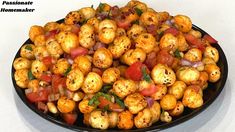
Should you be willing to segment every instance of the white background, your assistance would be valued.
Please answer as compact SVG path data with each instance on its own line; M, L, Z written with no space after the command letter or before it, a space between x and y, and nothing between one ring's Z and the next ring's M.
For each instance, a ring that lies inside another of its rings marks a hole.
M25 106L16 94L13 87L11 79L11 64L16 53L19 48L28 37L28 31L30 26L35 24L40 25L44 25L46 22L58 20L64 17L69 11L78 9L81 7L94 5L95 8L101 1L91 0L34 0L33 6L20 6L22 7L35 8L34 13L6 13L0 12L0 125L0 131L11 132L15 131L22 132L64 132L68 130L45 120L34 113L30 109ZM202 28L218 40L227 57L229 65L229 73L227 82L222 92L212 105L203 112L194 118L186 122L171 128L163 131L175 132L173 131L183 131L187 132L196 131L200 132L209 131L222 132L220 131L230 132L235 130L235 90L234 84L235 74L234 63L235 53L234 49L235 45L235 1L231 0L150 0L146 1L146 3L157 11L161 11L165 10L170 12L172 15L181 14L186 14L192 19L193 23ZM124 5L127 2L124 0L109 0L105 1L112 5L116 4L120 6ZM3 6L1 0L0 7L11 8L17 8L17 6Z

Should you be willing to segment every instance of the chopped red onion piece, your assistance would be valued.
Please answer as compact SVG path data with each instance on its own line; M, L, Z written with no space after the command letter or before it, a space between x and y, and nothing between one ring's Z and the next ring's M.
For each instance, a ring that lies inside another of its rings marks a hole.
M181 59L180 64L183 66L190 66L195 68L201 66L205 65L200 61L194 62L192 62L186 59Z
M26 95L33 92L33 89L29 88L27 89L25 89L25 93Z
M72 65L74 63L73 59L69 58L67 59L68 63Z
M96 52L97 49L105 47L105 44L101 42L97 42L94 46L93 48Z
M152 107L153 103L154 105L154 100L152 98L148 97L146 97L147 104L149 108Z

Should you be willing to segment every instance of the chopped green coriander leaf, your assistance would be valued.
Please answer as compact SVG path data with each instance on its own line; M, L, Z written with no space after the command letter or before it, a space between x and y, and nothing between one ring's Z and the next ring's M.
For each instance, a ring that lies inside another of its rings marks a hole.
M36 78L34 77L31 70L28 71L28 76L29 80L32 80Z
M142 16L140 15L144 12L140 9L138 8L135 8L135 10L138 16Z
M125 104L124 103L116 94L112 93L113 97L114 95L115 101L116 103L122 107L120 108L125 108Z
M148 81L146 82L151 82L151 78L150 77L147 73L147 70L145 66L143 67L142 67L141 71L142 69L143 80Z
M32 47L29 45L28 45L24 48L31 51L33 51Z
M133 21L132 24L135 24L139 25L139 21L137 20L135 21Z
M92 8L95 6L91 5L91 9Z
M71 71L71 67L70 67L65 71L64 76L67 76L70 71Z
M109 104L105 106L104 107L102 110L104 112L109 110Z
M101 93L103 92L99 92L97 93L89 100L88 105L91 105L89 106L94 105L95 107L98 106L100 104L99 99L100 96L102 96L106 98L107 100L111 101L111 96L109 94Z
M182 58L180 54L180 52L177 48L174 53L174 56L180 59Z
M112 88L112 85L106 85L102 87L101 92L106 93Z
M98 7L99 11L99 12L103 12L103 11L105 4L101 3L100 3Z

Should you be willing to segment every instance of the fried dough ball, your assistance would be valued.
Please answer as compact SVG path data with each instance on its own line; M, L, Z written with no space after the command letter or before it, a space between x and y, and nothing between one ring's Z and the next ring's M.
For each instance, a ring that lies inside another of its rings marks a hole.
M170 113L166 111L163 111L160 116L160 120L163 122L167 122L167 123L172 121L172 117L168 114Z
M163 22L169 19L170 18L170 14L168 12L164 11L162 12L158 12L159 22Z
M145 28L142 26L135 24L132 25L132 26L127 32L128 37L134 40L136 40L137 37L142 33L146 32Z
M209 77L209 82L215 82L219 80L221 75L220 69L217 65L213 64L207 64L205 67L205 71L208 73Z
M137 10L135 7L133 10L133 8L127 6L120 8L121 12L121 13L125 14L125 13L128 15L125 15L125 21L129 22L133 22L137 20L138 20L139 16L135 10ZM131 12L131 13L128 12L132 11Z
M34 60L32 63L31 69L33 76L37 77L35 78L40 78L42 74L43 73L47 71L49 69L47 67L42 61L38 60Z
M113 87L114 93L121 98L123 98L128 95L135 92L137 89L136 83L134 81L130 80L119 80L115 82L114 81Z
M21 57L17 58L16 58L13 63L13 66L15 70L24 69L29 69L31 66L32 61L31 63L31 61L25 58Z
M177 103L177 100L175 96L170 94L166 94L165 97L164 95L160 101L160 105L163 110L170 110L174 109Z
M64 52L61 46L57 41L53 39L50 39L46 41L46 48L49 54L54 57L57 58L59 58Z
M36 36L41 35L45 34L44 33L43 27L36 25L34 25L30 27L29 33L29 37L32 42L34 42L34 41L36 37Z
M155 100L159 100L162 99L163 96L167 94L167 87L164 85L156 85L156 86L158 90L150 96Z
M136 0L132 0L128 2L127 5L128 6L132 8L137 8L141 10L143 12L147 11L147 5L144 3Z
M173 52L174 51L178 48L178 42L177 38L173 35L169 33L166 33L168 34L163 35L161 39L160 40L160 46L159 44L160 49L170 48Z
M49 22L45 24L44 27L43 27L46 32L49 32L50 31L59 29L60 24L56 22Z
M219 59L219 53L217 49L211 46L207 46L205 50L203 55L205 56L203 57L207 57L212 59L215 60L213 61L217 63Z
M202 36L201 32L197 31L198 30L191 29L188 33L199 39L199 38L203 37Z
M117 30L117 26L115 21L107 19L104 20L99 23L99 29L97 30L101 31L103 29L111 29L115 31Z
M98 48L100 49L96 50L93 56L93 63L96 67L101 68L107 68L111 66L113 61L113 57L112 54L108 49L104 48Z
M32 79L34 80L29 80L27 88L34 90L32 91L34 92L38 91L39 87L39 80L37 79Z
M108 112L109 120L109 128L115 128L117 126L118 120L118 113L116 112L110 112L109 114Z
M34 49L34 55L36 59L42 60L44 57L49 56L49 54L47 50L46 46L36 46Z
M89 24L93 26L95 30L93 31L98 32L99 30L99 25L100 21L95 17L91 18L87 21L87 24Z
M128 65L132 65L134 63L138 61L143 62L144 62L146 58L146 54L142 49L138 48L134 49L131 49L126 52L125 53L122 57L121 59L124 63Z
M176 81L172 86L168 88L168 94L174 95L176 98L177 99L181 99L183 96L185 90L187 86L183 81Z
M112 41L113 43L113 41L115 38L116 33L115 30L109 28L105 28L101 30L100 30L98 34L99 39L102 43L106 44L110 44Z
M162 84L168 86L169 86L173 85L176 80L176 76L173 70L167 66L162 64L158 64L156 65L155 65L151 72L151 76L155 83L158 84Z
M118 68L116 68L112 67L114 68L109 68L104 71L102 75L102 79L104 83L111 84L118 80L120 77L120 72Z
M69 25L76 24L83 21L84 20L83 16L84 17L81 12L77 11L72 11L68 13L65 18L64 23Z
M157 13L152 11L146 11L145 13L144 11L141 15L139 20L141 25L147 26L152 25L158 26L159 22L159 17Z
M42 46L46 44L46 40L45 35L39 35L35 37L34 44L36 46Z
M201 50L200 50L197 48L193 48L189 50L184 54L184 58L188 60L194 62L203 60L202 59L202 54Z
M152 125L152 114L149 108L145 108L142 112L141 110L134 119L134 123L137 128L144 128L148 127Z
M29 70L27 69L18 69L20 70L16 70L14 74L14 78L16 82L17 85L21 88L27 88L29 82L28 75Z
M74 59L74 63L72 65L72 69L79 68L83 74L83 75L87 75L91 70L92 62L93 61L89 60L88 56L79 56Z
M126 110L127 111L124 111L118 114L118 120L119 118L118 123L117 125L119 129L131 129L132 128L134 124L133 119L133 115L130 111Z
M62 113L68 113L73 111L75 107L75 102L74 101L67 98L68 97L62 96L64 97L60 97L57 103L57 106L58 110Z
M62 48L65 52L69 54L71 50L71 49L75 48L79 46L79 40L76 34L70 32L66 32L62 31L60 33L56 35L56 39L58 42L59 43L60 43Z
M192 28L192 23L190 18L184 15L177 15L173 17L174 25L176 28L182 32L189 32Z
M103 130L108 128L109 126L109 118L107 114L108 113L105 113L100 110L95 110L91 112L89 120L91 126L94 128L102 129Z
M81 8L79 11L82 15L85 20L87 20L94 17L96 12L93 8L89 7L83 7L85 8Z
M70 66L70 65L66 59L64 58L62 58L58 60L54 66L53 64L52 70L54 74L57 74L64 75L64 74Z
M183 52L184 51L188 50L189 46L183 34L181 33L177 36L178 44L178 50Z
M115 38L114 43L110 45L108 49L109 49L115 59L121 57L129 48L130 50L131 44L131 43L130 39L126 36L123 36Z
M154 48L157 44L155 39L152 34L148 33L141 33L136 39L135 41L136 45L135 44L136 48L140 48L144 50L146 53L151 53L149 52L153 51Z
M170 111L169 112L170 115L174 117L174 116L178 116L182 114L184 110L184 106L182 102L181 101L177 101L176 107Z
M192 109L197 108L203 105L202 90L198 85L191 85L189 86L188 86L184 93L184 95L182 101L183 105L187 107L192 108Z
M102 87L103 83L102 79L99 74L98 74L94 72L89 72L87 76L85 78L82 86L82 90L87 94L92 94L98 92Z
M211 58L207 57L203 57L202 62L204 62L202 63L206 65L209 64L215 64L216 65L215 61Z
M22 46L20 50L20 56L31 60L31 59L35 59L34 53L35 45L31 44L26 44Z
M89 102L89 100L87 99L83 99L80 103L79 101L78 107L81 113L86 114L87 114L93 111L95 108L94 106L88 104Z
M160 118L161 110L160 104L156 101L154 101L153 105L149 108L151 112L152 116L152 123L153 123L157 122Z
M184 82L188 85L192 83L193 82L197 81L199 79L200 73L196 68L192 67L182 67L178 69L176 73L176 75L179 80Z
M79 34L79 44L84 47L89 49L90 48L95 45L95 40L94 27L92 25L88 24L85 24L81 26Z
M67 76L66 83L67 89L69 89L71 91L75 91L79 89L82 85L84 80L84 76L82 72L77 68L76 68L74 69L73 69L69 72Z
M129 95L125 98L124 102L128 109L132 114L136 114L142 110L147 106L147 101L146 101L144 96L139 93L134 93Z

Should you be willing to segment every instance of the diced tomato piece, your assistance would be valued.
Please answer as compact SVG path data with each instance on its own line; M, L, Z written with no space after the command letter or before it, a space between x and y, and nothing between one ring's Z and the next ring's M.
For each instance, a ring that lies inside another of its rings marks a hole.
M130 67L129 66L125 72L125 77L129 79L131 79L135 81L140 81L141 80L143 75L142 74L142 68L144 65L144 64L138 61L138 62L133 63Z
M42 81L45 81L49 83L52 81L52 75L50 74L42 74L40 78Z
M168 51L169 50L163 49L162 50L161 49L157 55L157 63L166 64L167 66L171 66L173 64L174 58Z
M121 108L121 106L116 103L112 103L109 107L109 110L117 112L120 112L124 110L125 109Z
M52 78L52 88L54 93L58 93L59 91L59 87L66 88L66 78L62 78L61 76L57 75L53 75Z
M156 92L157 91L157 87L153 84L152 85L151 84L149 88L146 88L140 91L140 95L141 94L144 96L150 96Z
M131 26L131 22L125 19L118 19L117 21L116 19L117 25L119 28L127 29Z
M72 125L76 122L77 118L78 115L75 113L64 113L62 116L64 120L67 124Z
M207 40L209 43L214 44L218 42L218 41L214 39L214 38L207 34L203 36L203 39Z
M46 40L51 38L55 38L55 35L59 33L59 29L54 29L56 30L52 30L45 33L45 36Z
M145 63L148 68L149 69L151 70L157 63L157 53L156 52L152 52L148 54L146 59L144 63L144 65Z
M78 56L84 55L88 54L88 50L85 48L81 47L77 47L77 48L71 50L71 58L74 59Z
M49 100L48 99L48 91L45 89L41 90L40 90L36 92L33 92L26 94L27 99L31 102L37 102L41 101L41 102Z
M205 46L203 42L199 39L190 34L185 34L184 36L187 41L192 45L190 46L200 49L202 51L206 50L205 49Z
M55 62L55 59L54 58L50 56L47 56L43 58L42 61L47 67L48 67L52 66Z
M123 111L123 110L120 105L119 105L115 103L113 103L105 98L106 97L100 96L98 99L100 103L98 106L98 107L102 109L106 107L107 106L110 106L108 108L110 109L108 110L119 112Z
M154 37L157 33L157 26L153 24L150 25L146 27L148 33L152 34Z
M179 33L179 31L175 28L172 27L167 29L164 31L164 35L165 34L169 33L175 36L177 36Z

